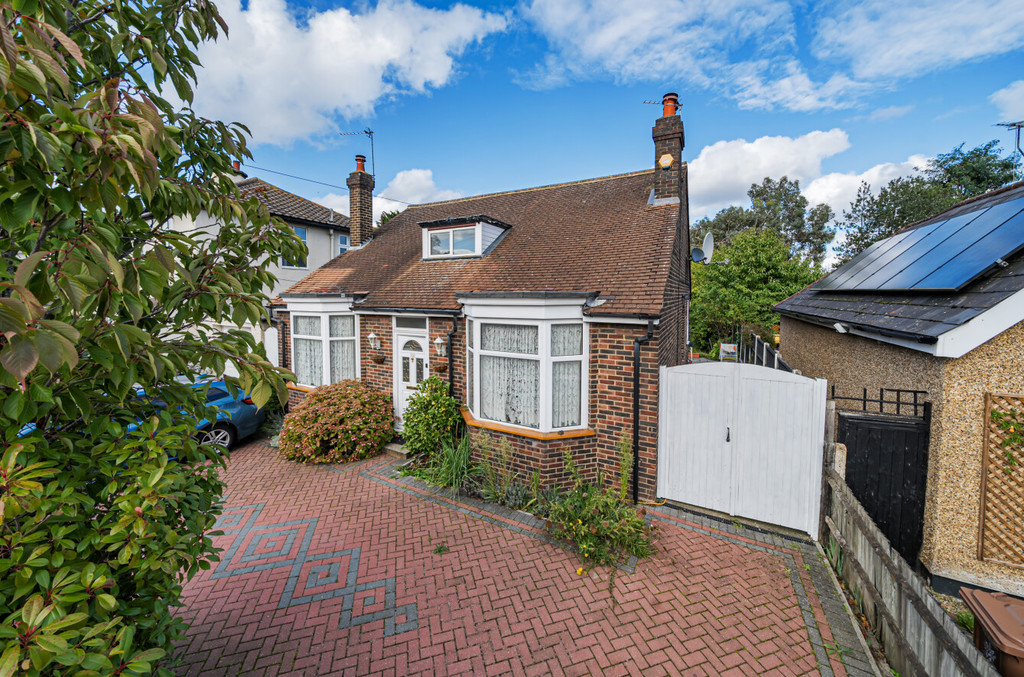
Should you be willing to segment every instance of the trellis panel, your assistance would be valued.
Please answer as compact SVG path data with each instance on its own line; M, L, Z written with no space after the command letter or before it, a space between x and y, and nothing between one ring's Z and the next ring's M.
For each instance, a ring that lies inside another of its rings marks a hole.
M1024 395L1016 394L987 393L985 397L985 422L984 461L982 479L982 499L978 554L979 559L1003 564L1024 569L1024 449L1009 449L1002 446L1006 436L993 417L993 412L1011 413L1014 409L1021 414L1018 418L1024 421ZM1017 458L1015 465L1007 457L1007 450Z

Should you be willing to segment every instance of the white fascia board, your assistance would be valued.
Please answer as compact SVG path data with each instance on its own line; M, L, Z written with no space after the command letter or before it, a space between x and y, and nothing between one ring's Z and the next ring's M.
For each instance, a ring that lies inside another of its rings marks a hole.
M649 321L646 319L612 316L586 315L583 322L590 323L617 324L626 325L647 326ZM660 319L653 319L655 327L660 325Z
M1024 290L1021 290L965 323L938 336L935 344L925 344L910 340L878 334L851 327L849 333L877 341L899 346L938 357L959 358L1024 320Z
M583 319L583 310L587 299L582 297L570 298L549 298L497 297L477 298L457 297L458 301L463 304L463 311L466 317L474 319L563 320L574 320L579 321Z
M943 357L959 358L1024 320L1024 290L1020 290L1011 296L963 324L940 335L936 347L935 355Z
M327 296L292 298L287 298L287 312L292 313L320 313L331 312L346 313L351 312L353 298L349 296L337 295L339 296Z

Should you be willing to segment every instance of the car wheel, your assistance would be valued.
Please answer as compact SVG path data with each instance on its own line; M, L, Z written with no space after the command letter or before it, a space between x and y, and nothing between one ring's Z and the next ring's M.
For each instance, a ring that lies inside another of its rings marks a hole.
M236 434L233 427L224 423L219 423L202 432L200 439L201 443L207 443L220 445L230 449L233 447L236 441Z

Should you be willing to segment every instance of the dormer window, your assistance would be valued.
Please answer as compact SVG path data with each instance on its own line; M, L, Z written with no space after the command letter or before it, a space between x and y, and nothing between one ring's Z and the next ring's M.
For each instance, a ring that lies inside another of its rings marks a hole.
M485 256L497 245L511 226L495 219L482 215L468 217L447 219L429 222L421 222L423 253L423 259L442 259Z
M429 257L462 256L478 255L477 245L476 226L450 229L429 230Z

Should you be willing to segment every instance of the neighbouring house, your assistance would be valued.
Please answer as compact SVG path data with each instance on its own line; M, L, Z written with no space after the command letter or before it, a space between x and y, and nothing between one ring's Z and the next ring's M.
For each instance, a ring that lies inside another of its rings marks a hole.
M399 428L409 395L432 372L449 381L470 429L510 441L515 451L514 465L524 481L537 471L544 485L563 479L563 452L570 449L584 473L593 479L600 468L608 478L617 470L619 441L635 434L639 456L638 489L641 497L654 498L657 445L658 365L677 365L685 359L689 286L686 164L682 161L683 127L674 93L664 98L664 113L653 129L656 169L409 207L380 228L371 228L372 180L357 157L357 170L349 177L352 248L284 291L274 308L281 327L281 362L297 374L291 397L298 399L315 386L356 377L392 394Z
M302 280L310 271L318 268L348 249L350 244L349 219L340 213L279 188L258 178L248 178L235 162L235 178L242 199L255 197L268 208L271 215L282 219L308 247L309 255L298 261L283 260L269 269L278 281L274 288L268 291L268 298L274 298L282 291ZM203 211L197 218L175 217L169 227L181 232L204 232L214 235L221 225ZM277 363L279 355L277 330L272 327L253 327L246 324L243 328L247 329L265 346L267 355L272 362Z
M823 279L779 304L782 356L804 375L827 378L839 393L879 393L879 388L922 391L932 404L924 498L923 541L919 556L937 590L955 592L961 583L1024 595L1024 464L1002 445L1007 431L1000 428L998 417L1024 411L1024 185L1023 181L964 202L876 244Z

